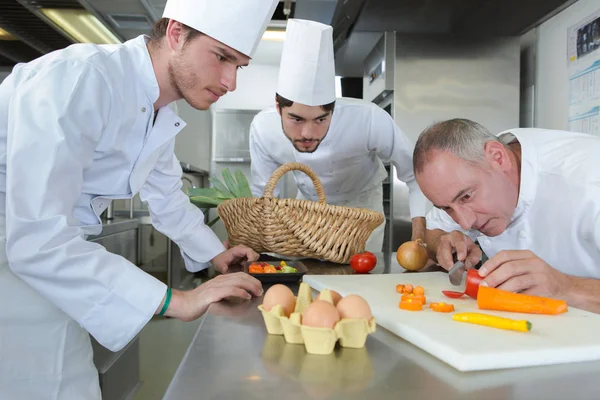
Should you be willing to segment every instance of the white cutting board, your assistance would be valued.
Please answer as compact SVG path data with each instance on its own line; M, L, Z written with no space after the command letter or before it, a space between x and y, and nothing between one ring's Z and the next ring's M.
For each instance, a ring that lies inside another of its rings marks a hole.
M370 275L305 275L302 280L316 290L328 289L336 291L342 295L359 294L369 303L377 324L461 371L470 371L545 365L584 361L600 360L600 315L571 308L564 314L553 316L479 310L475 300L465 296L461 299L449 299L442 295L441 290L457 290L448 282L448 274L441 272L413 273ZM456 312L480 312L517 319L528 319L532 324L532 330L526 333L506 330L453 321L451 313L438 313L429 309L429 303L440 301L454 304ZM400 294L395 291L396 284L408 284L424 286L427 302L422 311L407 311L399 309Z

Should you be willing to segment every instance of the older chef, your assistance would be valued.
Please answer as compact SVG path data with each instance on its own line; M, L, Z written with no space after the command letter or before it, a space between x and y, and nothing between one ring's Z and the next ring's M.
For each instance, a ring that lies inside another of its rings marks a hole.
M471 267L481 258L481 251L473 242L477 241L489 259L479 268L484 284L506 290L563 299L575 307L600 312L600 167L600 138L585 134L543 129L512 129L494 136L482 126L470 120L456 119L435 124L422 133L415 146L414 165L417 180L424 193L436 206L427 217L427 241L431 256L447 269L453 265L453 253Z
M329 204L364 208L383 213L383 194L382 181L388 177L382 162L390 161L397 167L398 177L408 185L413 239L424 238L425 226L426 201L415 180L412 168L412 154L413 146L386 112L374 104L360 100L343 98L335 100L335 70L331 26L311 21L290 19L288 23L280 66L275 106L262 111L253 120L250 130L250 140L252 191L255 196L262 196L266 183L275 169L288 161L296 161L307 165L320 177ZM298 199L317 200L316 192L310 178L297 170L294 174L299 190ZM382 251L385 224L381 224L372 234L367 243L367 251Z
M104 346L114 351L123 348L156 313L191 321L204 313L210 303L231 295L245 298L262 293L260 282L244 274L223 275L189 292L173 291L120 256L109 253L102 246L85 240L87 235L101 232L100 215L112 199L131 197L138 192L149 207L154 226L181 246L188 269L195 271L205 267L210 260L220 272L237 259L258 257L249 248L239 247L227 250L203 221L203 214L190 203L181 189L181 171L174 153L174 136L186 125L165 105L182 98L197 109L206 109L226 92L235 90L237 68L247 65L276 7L276 0L169 0L152 38L142 36L117 46L76 45L17 66L0 86L0 303L0 399L101 399L88 331Z

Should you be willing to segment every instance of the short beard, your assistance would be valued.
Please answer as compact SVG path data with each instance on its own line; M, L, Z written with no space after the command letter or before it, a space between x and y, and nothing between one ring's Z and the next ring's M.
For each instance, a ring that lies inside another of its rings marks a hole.
M169 80L172 87L175 91L178 97L184 99L184 96L181 90L181 88L179 84L180 83L174 71L173 64L173 62L169 62L168 68Z
M317 145L314 149L309 151L305 150L302 150L295 146L297 141L295 141L288 136L285 132L282 119L281 118L282 132L283 132L285 137L291 142L293 146L298 152L310 154L315 152L319 147L321 143L325 138L327 136L328 130L325 136L321 139L316 140L317 144Z

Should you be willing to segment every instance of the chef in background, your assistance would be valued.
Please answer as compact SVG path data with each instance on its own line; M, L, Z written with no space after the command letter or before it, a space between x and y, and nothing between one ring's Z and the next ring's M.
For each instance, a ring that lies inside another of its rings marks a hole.
M419 135L414 154L414 168L420 187L435 206L427 216L427 240L430 257L448 270L453 264L453 253L470 268L477 263L484 252L489 258L479 269L484 285L509 291L562 299L572 306L600 313L600 158L600 138L586 134L544 129L513 129L494 135L478 123L464 119L454 119L435 124Z
M255 116L250 128L251 184L253 195L261 196L269 178L278 167L287 162L294 161L307 165L317 174L323 185L328 204L363 208L383 213L383 193L382 182L388 177L383 162L392 162L398 170L398 178L409 186L409 203L412 222L412 239L424 238L427 203L414 178L412 166L413 145L385 111L374 104L363 100L344 98L336 99L335 86L335 72L332 31L330 26L313 21L290 19L288 23L279 72L275 106L264 110ZM318 200L312 180L300 171L293 171L298 188L298 199ZM373 231L365 246L367 250L381 252L383 243L385 223Z
M255 260L259 255L244 246L226 250L215 234L204 223L204 217L181 190L181 169L174 153L175 136L186 125L166 105L183 98L195 109L206 109L226 93L235 90L237 69L247 65L277 5L277 0L167 0L163 19L156 24L152 37L141 36L119 45L76 44L16 67L0 86L0 345L0 399L100 400L101 396L89 334L106 348L117 352L135 337L155 313L188 321L200 317L212 303L229 296L245 298L263 294L260 282L246 274L222 275L188 292L173 290L122 257L106 251L101 245L86 240L87 236L101 233L100 215L114 198L130 198L140 191L141 199L148 204L153 225L180 246L189 271L198 271L211 263L223 273L231 263L244 259Z

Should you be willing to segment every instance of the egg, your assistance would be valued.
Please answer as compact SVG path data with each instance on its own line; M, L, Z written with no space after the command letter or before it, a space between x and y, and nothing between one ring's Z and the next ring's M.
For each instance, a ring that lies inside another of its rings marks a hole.
M323 300L316 300L305 309L302 318L302 325L313 327L334 329L333 328L340 319L339 313L335 306L328 302Z
M372 316L370 308L367 302L361 296L355 295L348 295L340 300L337 305L337 309L341 318L365 319L370 320Z
M282 306L285 315L289 317L290 314L295 310L296 300L293 293L291 289L284 285L280 284L272 285L264 294L262 307L267 311L271 311L272 307L278 304Z
M331 290L329 290L331 294L333 302L334 305L338 305L337 304L340 300L342 297L338 292ZM318 296L317 294L316 300L319 300L321 295L320 292Z

